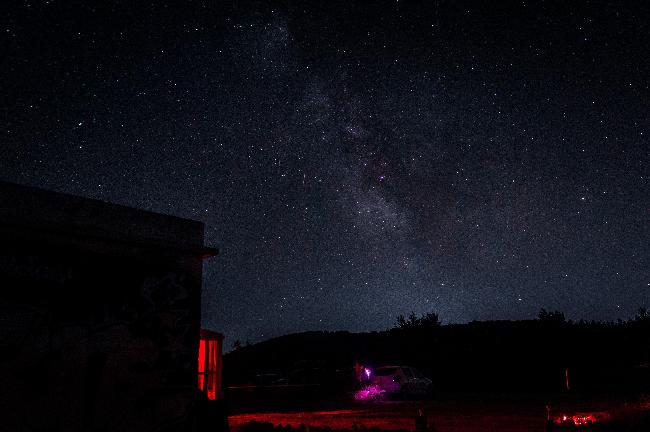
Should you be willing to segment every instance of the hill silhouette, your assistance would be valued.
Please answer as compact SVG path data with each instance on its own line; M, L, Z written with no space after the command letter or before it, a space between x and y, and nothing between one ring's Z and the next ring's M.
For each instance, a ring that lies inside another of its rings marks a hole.
M371 367L389 364L409 365L417 368L431 378L439 391L556 392L566 391L566 376L568 371L570 391L583 392L648 392L650 380L650 321L638 315L636 320L615 323L566 321L561 313L542 311L538 320L470 322L466 324L403 326L386 331L362 333L339 332L308 332L286 335L235 350L224 356L224 377L226 385L260 384L260 377L270 377L265 384L316 384L342 390L353 384L353 368L356 362Z

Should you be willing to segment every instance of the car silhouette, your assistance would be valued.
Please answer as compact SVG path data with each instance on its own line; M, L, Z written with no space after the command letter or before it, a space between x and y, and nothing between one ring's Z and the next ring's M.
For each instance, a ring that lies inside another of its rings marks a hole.
M417 369L406 366L382 366L373 370L370 383L376 385L388 395L396 396L406 398L416 396L424 396L432 394L433 388L433 384L431 380L420 373Z

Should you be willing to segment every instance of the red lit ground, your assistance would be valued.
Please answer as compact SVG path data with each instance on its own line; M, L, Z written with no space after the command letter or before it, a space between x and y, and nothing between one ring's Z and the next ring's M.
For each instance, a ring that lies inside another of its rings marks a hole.
M453 402L420 401L408 402L390 402L351 404L346 408L315 411L302 411L255 413L234 415L228 419L232 431L236 432L242 424L253 421L295 426L302 424L313 426L327 426L338 429L349 428L354 424L385 429L402 429L413 430L415 426L415 417L420 409L427 416L429 427L433 424L437 432L544 432L546 413L544 405L526 403L465 401L461 404Z
M325 409L258 412L233 415L228 418L232 432L237 432L241 425L251 421L268 422L278 425L290 425L296 427L302 424L313 426L328 426L334 429L351 428L354 424L385 429L415 429L415 417L420 409L427 416L429 426L433 425L438 432L544 432L547 413L546 407L549 402L538 398L496 397L464 397L425 401L391 401L355 403L349 403ZM583 400L551 404L551 416L555 417L563 413L571 415L577 412L617 412L630 405L621 400ZM650 404L635 404L634 411L650 412Z

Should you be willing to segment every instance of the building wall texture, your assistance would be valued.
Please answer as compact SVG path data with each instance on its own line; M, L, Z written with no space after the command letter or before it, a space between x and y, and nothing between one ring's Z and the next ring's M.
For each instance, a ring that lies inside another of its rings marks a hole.
M202 271L202 258L212 252L203 247L203 225L199 223L45 191L0 183L0 317L0 405L4 414L3 429L21 431L159 431L192 430L194 408L202 396L197 389L197 359Z

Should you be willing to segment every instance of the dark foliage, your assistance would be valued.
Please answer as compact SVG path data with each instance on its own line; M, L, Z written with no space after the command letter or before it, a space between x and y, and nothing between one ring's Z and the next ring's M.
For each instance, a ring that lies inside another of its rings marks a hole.
M420 317L417 317L415 313L412 311L406 319L404 315L398 315L395 328L405 329L420 328L431 328L440 326L442 323L437 313L428 313L424 314Z
M637 314L635 317L635 321L640 322L649 322L650 320L650 311L645 307L640 307L638 310Z
M565 391L565 373L568 368L572 391L642 391L650 386L650 323L644 310L634 320L614 322L574 322L566 319L562 313L541 310L538 320L475 322L466 324L440 325L435 314L398 318L397 327L388 331L364 333L334 332L311 332L289 335L252 345L226 355L224 359L224 374L227 385L253 383L258 374L273 373L293 384L320 384L319 395L328 390L333 393L351 389L354 384L353 365L357 362L371 368L389 364L414 366L431 378L439 391Z
M566 321L565 317L563 313L558 311L547 311L543 308L539 311L538 317L539 321L545 323L552 323L556 324L565 323Z

